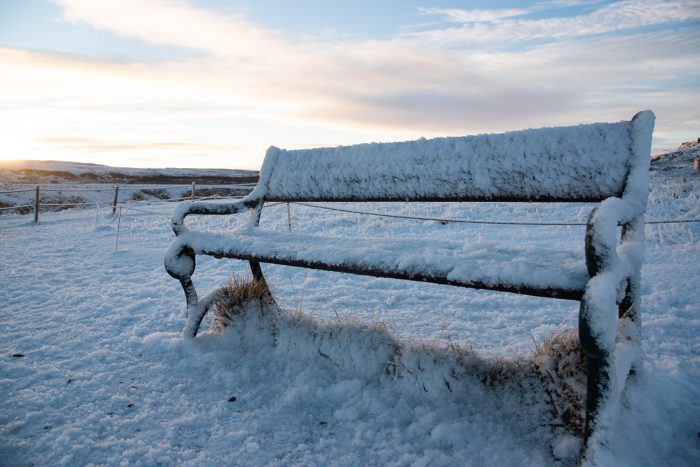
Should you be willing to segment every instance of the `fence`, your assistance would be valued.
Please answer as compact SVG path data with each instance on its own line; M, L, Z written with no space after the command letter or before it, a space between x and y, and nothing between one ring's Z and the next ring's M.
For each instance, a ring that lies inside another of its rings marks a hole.
M132 205L140 203L149 204L169 203L199 199L233 199L237 196L196 196L197 184L193 181L191 185L170 185L156 186L152 185L124 186L115 185L110 188L97 189L83 188L43 188L39 185L32 189L5 190L0 193L25 193L34 192L34 203L17 206L1 207L0 211L19 211L33 209L34 217L34 222L38 222L41 206L71 208L81 206L95 206L97 211L102 206L109 205L119 224L121 217L121 204L128 203L128 210L140 211ZM432 221L447 224L455 223L470 224L505 225L538 226L585 226L586 222L533 222L444 218L420 216L413 216L347 209L339 207L297 202L298 203L273 203L265 206L271 207L280 204L286 204L288 229L292 231L290 204L302 206L314 209L320 209L369 216L420 221ZM115 193L110 203L98 202L84 202L50 203L41 201L41 192L74 192ZM185 197L163 199L159 201L147 200L140 200L119 201L119 191L154 191L164 189L192 188L190 193ZM700 219L667 219L663 220L647 220L645 224L671 224L698 223ZM239 184L237 185L226 185L227 189L235 188L243 191L252 189L254 184ZM206 188L200 189L205 193Z
M38 185L30 189L1 190L0 194L34 193L33 203L0 207L0 212L16 212L22 214L33 212L34 222L38 222L40 212L42 207L70 208L82 206L93 206L106 203L98 202L70 201L62 203L42 201L41 194L54 192L63 193L87 192L96 193L113 193L111 204L113 214L116 214L117 208L120 203L119 198L120 191L148 191L190 188L189 196L185 197L163 199L162 202L176 202L186 200L204 199L212 197L196 197L197 185L195 181L189 185L153 185L123 186L117 185L107 188L61 188L43 187ZM235 185L226 185L227 189L251 190L254 184L237 184ZM200 188L205 191L208 188Z

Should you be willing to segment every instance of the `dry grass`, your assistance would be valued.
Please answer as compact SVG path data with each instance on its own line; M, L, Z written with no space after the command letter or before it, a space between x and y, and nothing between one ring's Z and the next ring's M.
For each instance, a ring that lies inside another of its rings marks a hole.
M533 367L543 384L554 418L560 421L562 426L572 434L583 437L585 416L586 370L585 358L582 352L576 328L548 336L541 345L535 344L532 354Z
M60 204L60 206L49 207L53 210L59 211L76 207L87 202L85 198L78 196L73 195L67 196L59 194L59 195L55 197L51 197L47 198L44 202L55 204Z
M130 199L136 201L140 201L145 200L147 196L156 198L161 200L165 200L170 199L169 193L164 189L142 189L132 193Z
M481 366L479 368L479 375L482 382L488 386L492 387L501 386L510 383L514 383L525 378L526 374L521 361L500 356L483 359Z
M165 200L170 199L170 196L168 192L164 189L142 189L141 191L146 195L154 197L158 199Z
M293 328L308 329L310 338L320 343L333 339L344 339L356 332L358 337L367 337L367 332L384 336L380 340L394 355L385 373L399 379L410 378L427 392L447 388L451 393L475 378L488 387L502 394L509 391L521 399L523 407L543 401L542 394L551 414L552 426L576 436L583 436L585 416L586 368L576 329L556 333L535 344L530 358L483 357L477 354L469 343L438 339L430 341L421 340L402 343L393 336L390 324L383 321L363 322L353 314L337 313L334 321L326 322L310 317L299 308L276 315L276 323L284 328L284 322ZM235 318L245 319L245 314L254 310L265 313L273 302L265 284L233 277L229 284L221 289L219 298L212 307L212 333L222 333ZM319 355L342 362L346 356L338 354L328 355L328 349L319 349ZM437 373L442 373L444 385L433 383ZM339 348L341 354L346 351Z
M13 205L0 201L0 209L4 208L8 208L12 206ZM1 215L7 212L13 212L9 210L0 210L0 215Z
M241 314L247 306L254 304L258 305L261 310L273 302L265 283L252 280L245 280L235 275L226 286L222 287L219 291L219 298L212 307L213 320L212 329L213 333L222 333L232 319Z

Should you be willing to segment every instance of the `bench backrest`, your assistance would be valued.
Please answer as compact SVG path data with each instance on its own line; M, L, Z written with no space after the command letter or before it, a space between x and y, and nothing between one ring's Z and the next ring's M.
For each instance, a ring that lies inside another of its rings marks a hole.
M269 149L261 172L260 183L264 184L265 199L271 201L599 201L608 197L623 195L630 172L636 164L648 164L653 118L651 111L641 112L631 121L528 130L504 133L461 137L449 137L394 143L375 143L302 150L281 150L273 147ZM640 144L635 144L635 138L645 140Z

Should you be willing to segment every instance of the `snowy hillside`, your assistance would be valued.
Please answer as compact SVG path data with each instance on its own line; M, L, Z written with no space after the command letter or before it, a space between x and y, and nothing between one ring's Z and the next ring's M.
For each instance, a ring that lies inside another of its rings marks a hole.
M239 183L254 181L257 177L257 171L218 169L187 169L179 168L145 169L114 167L95 164L61 161L48 161L18 160L16 161L1 161L0 166L0 184L16 183L27 184L56 183L137 183L141 184L152 183L189 183L193 181L210 184Z
M204 331L193 344L179 339L185 302L178 284L163 271L163 251L173 237L168 225L172 204L135 204L123 207L120 218L102 207L43 214L37 225L28 216L0 215L0 263L8 273L0 275L0 461L3 465L166 464L207 465L572 465L578 439L569 435L533 367L533 348L541 346L547 337L576 326L579 303L273 266L262 266L282 311L250 309L235 317L222 335ZM643 369L627 388L615 434L600 455L601 466L700 466L700 305L700 222L676 222L700 219L700 179L684 161L677 169L662 169L681 156L655 160L646 221L675 221L647 224L646 262L643 268ZM583 252L584 226L504 226L388 218L292 205L289 220L284 204L265 207L261 225L271 230L300 232L340 236L461 240L473 247L516 242L525 247L543 242ZM334 207L413 216L474 220L586 222L591 204L363 204L334 203ZM246 263L200 257L194 279L202 292L247 273ZM188 223L217 232L230 231L246 220L246 215L214 219L196 216Z
M145 169L121 168L74 162L50 161L5 161L0 164L0 214L33 212L35 199L35 186L40 185L40 212L62 210L75 207L94 208L96 203L111 204L117 195L118 202L163 201L173 201L184 198L190 198L192 194L192 183L196 184L195 194L199 198L215 196L238 196L246 194L251 190L258 177L257 171L218 169ZM119 194L114 191L116 185L120 186Z
M681 144L677 150L665 153L657 154L652 157L651 168L658 171L673 172L674 175L687 175L690 170L693 166L694 159L700 158L700 138L696 141L686 142Z

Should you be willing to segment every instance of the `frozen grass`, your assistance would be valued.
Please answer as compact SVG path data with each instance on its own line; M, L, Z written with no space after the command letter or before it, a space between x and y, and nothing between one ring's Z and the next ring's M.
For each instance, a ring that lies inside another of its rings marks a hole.
M550 403L541 375L531 368L533 339L544 347L546 337L576 325L577 303L265 265L264 273L283 312L265 313L247 310L220 334L205 332L192 343L182 342L183 298L179 285L162 270L163 249L173 237L167 223L173 206L153 205L142 211L130 210L121 219L119 250L115 251L116 220L109 209L47 213L35 225L30 218L8 213L0 223L0 262L8 273L1 276L0 369L0 465L98 464L269 465L545 465L568 464L580 438L571 436ZM696 296L700 286L700 224L647 225L647 259L643 269L642 305L644 365L626 387L619 420L598 465L631 466L700 466L700 370L700 321ZM324 211L292 205L292 230L341 236L374 236L530 242L535 237L581 249L584 228L502 228L376 218ZM587 205L545 206L538 204L514 207L500 204L366 204L352 208L410 215L474 219L585 221L591 208ZM656 174L646 219L699 218L700 177L678 178L666 171ZM203 292L249 270L245 262L200 258L195 279ZM192 228L232 233L248 216L204 217L188 219ZM286 208L267 206L262 217L266 228L287 231ZM560 390L559 363L547 367Z
M540 377L554 418L561 421L562 426L572 434L582 437L584 432L586 383L586 362L580 346L577 329L571 329L566 331L555 333L545 338L542 344L535 343L532 355L532 363L533 367Z
M264 310L272 307L273 303L267 287L264 282L243 279L238 275L234 275L228 284L219 290L219 297L214 303L210 312L212 315L212 332L218 334L222 334L227 326L233 319L242 315L245 310L254 307L261 310Z
M172 198L166 189L151 189L145 188L140 190L132 192L130 199L134 201L142 201L147 199L166 200Z
M224 335L230 325L238 335L236 345L251 339L250 333L258 333L254 340L261 339L276 347L287 345L290 357L301 358L293 352L299 348L312 348L311 354L335 363L354 373L362 371L361 365L350 356L363 352L368 366L374 365L381 368L375 371L386 376L385 384L402 380L411 381L425 393L436 390L436 384L451 393L458 389L464 380L481 383L486 390L501 394L506 393L536 407L546 404L552 419L545 421L551 428L554 435L562 432L582 439L585 419L586 367L576 328L546 336L542 343L535 342L531 354L527 357L480 356L469 343L440 339L413 339L405 340L393 333L391 323L375 320L363 321L351 313L336 314L336 319L324 320L306 313L300 308L293 311L281 309L272 301L265 283L243 279L236 274L228 284L220 289L219 298L212 307L211 334ZM279 337L290 334L295 336L293 343ZM372 343L369 355L364 345L369 339Z

